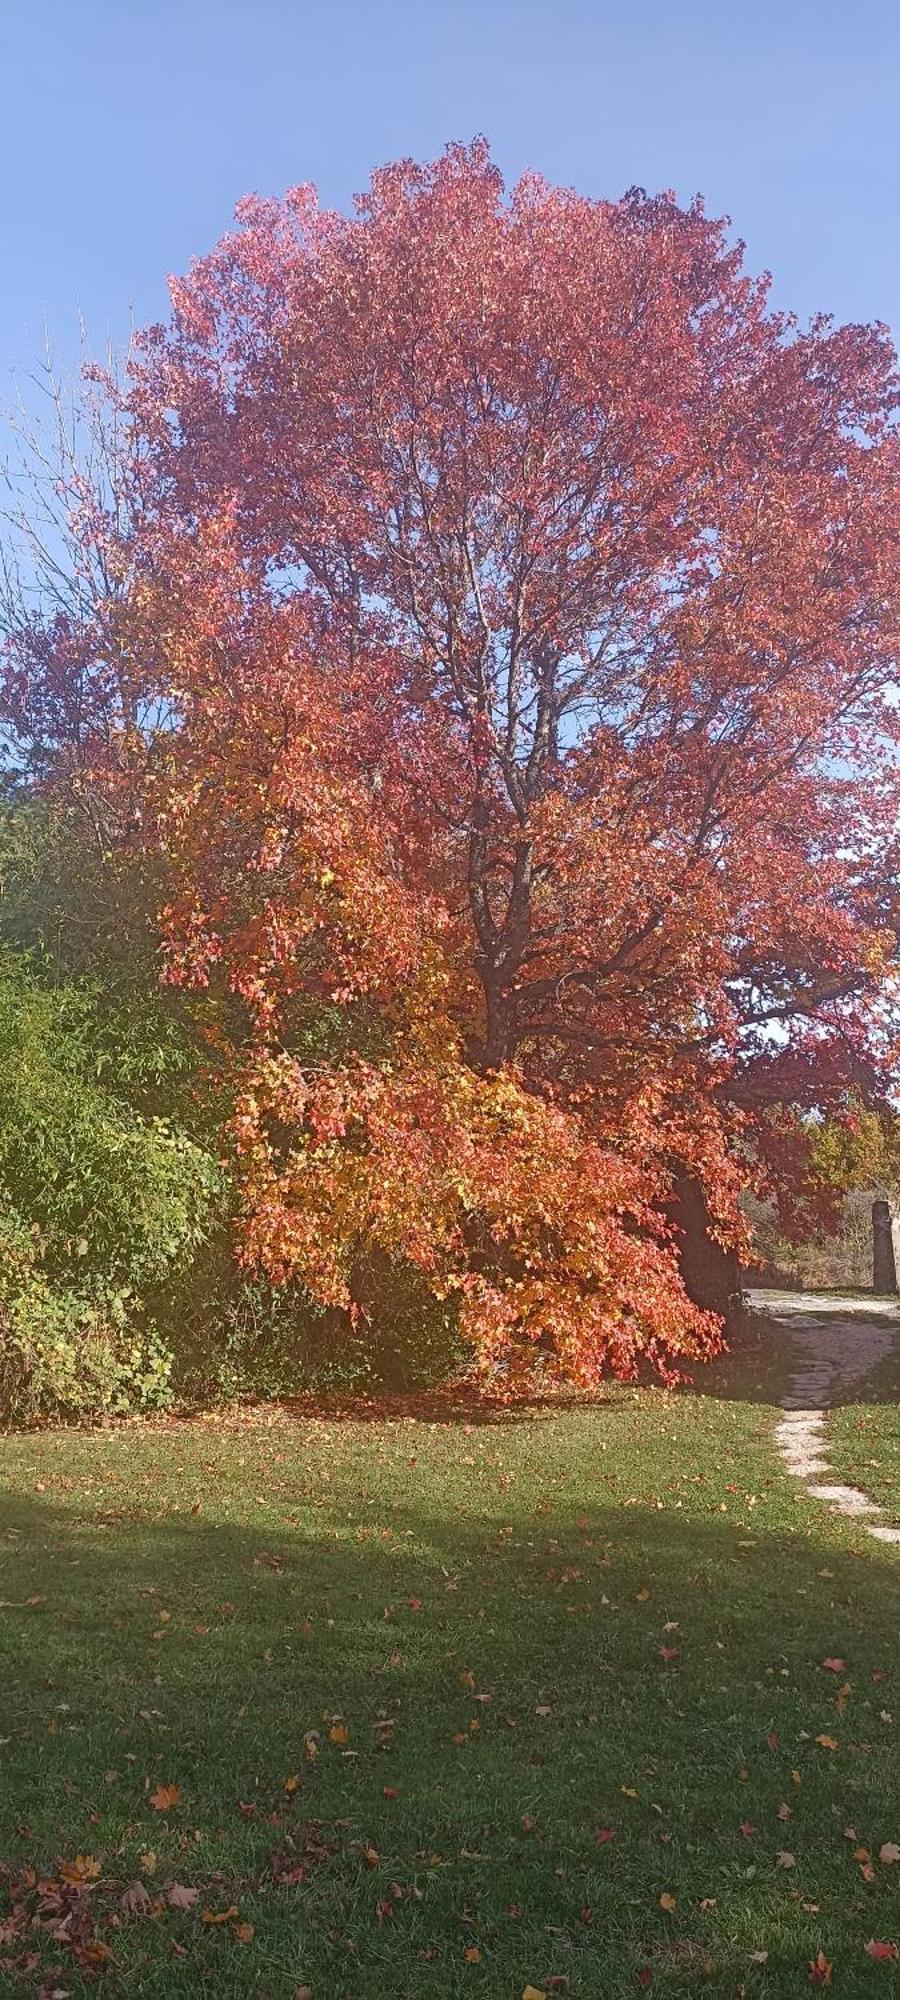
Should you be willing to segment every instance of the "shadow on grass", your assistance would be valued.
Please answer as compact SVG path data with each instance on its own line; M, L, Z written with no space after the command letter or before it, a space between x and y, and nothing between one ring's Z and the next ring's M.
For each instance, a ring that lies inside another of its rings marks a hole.
M552 1418L571 1411L595 1408L610 1411L615 1401L606 1391L588 1394L564 1390L514 1399L455 1384L449 1388L373 1395L360 1395L279 1397L275 1407L285 1415L306 1421L320 1417L327 1422L373 1424L422 1422L438 1427L510 1427L518 1424L525 1418Z
M783 1531L746 1536L713 1517L553 1500L536 1524L401 1493L359 1534L340 1495L317 1517L258 1530L226 1520L97 1518L38 1497L7 1497L0 1510L0 1756L0 1862L52 1871L58 1855L96 1853L121 1890L155 1849L158 1880L196 1883L215 1910L234 1904L257 1926L253 1952L242 1957L229 1932L177 1918L190 1967L172 1959L163 1921L106 1929L125 1990L149 1994L211 1992L286 2000L301 1977L328 1998L514 1992L552 1970L577 1995L630 1993L643 1967L657 1991L734 1993L736 1967L757 1993L749 1953L767 1950L766 1993L796 1994L818 1948L843 1964L842 1993L869 1992L864 1939L890 1934L889 1869L863 1884L842 1832L849 1821L870 1848L895 1835L896 1774L880 1714L896 1711L900 1573L889 1550L852 1554ZM285 1857L302 1856L311 1822L325 1826L335 1851L292 1889L276 1882ZM848 1714L834 1715L835 1682L821 1662L845 1657L854 1695ZM149 1803L156 1784L178 1784L181 1800L164 1815ZM116 1899L98 1891L93 1908L117 1916ZM775 1858L784 1846L797 1850L789 1878ZM790 1836L775 1814L779 1799L790 1803ZM477 1988L465 1950L481 1955ZM65 1989L83 1990L67 1961Z

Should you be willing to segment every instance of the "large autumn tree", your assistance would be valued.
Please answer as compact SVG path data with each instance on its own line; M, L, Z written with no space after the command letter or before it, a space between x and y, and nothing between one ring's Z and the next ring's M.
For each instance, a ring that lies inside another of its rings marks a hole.
M482 143L380 171L350 217L320 211L310 187L240 205L237 230L172 286L172 322L142 338L117 415L129 443L116 507L79 492L72 514L92 601L15 638L7 683L18 715L61 713L77 684L80 730L55 757L81 787L129 787L122 824L161 855L170 885L160 919L167 977L228 986L244 1005L247 1034L231 1044L245 1257L353 1311L360 1265L373 1254L414 1264L439 1296L458 1295L462 1325L484 1369L541 1361L586 1383L647 1358L663 1371L716 1345L717 1323L690 1302L680 1281L672 1199L688 1175L724 1243L740 1240L739 1190L750 1173L795 1201L809 1178L803 1114L886 1098L896 1053L898 497L895 358L883 327L801 326L775 311L722 224L666 195L596 202L528 176L508 194Z

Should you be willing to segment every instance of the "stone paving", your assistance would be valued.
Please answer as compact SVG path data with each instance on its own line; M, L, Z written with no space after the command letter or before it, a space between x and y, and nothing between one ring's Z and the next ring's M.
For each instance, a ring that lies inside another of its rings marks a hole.
M788 1471L805 1482L808 1493L844 1517L859 1518L867 1533L881 1541L900 1545L900 1528L885 1522L883 1509L859 1488L828 1480L830 1465L826 1410L847 1390L867 1376L892 1350L900 1325L900 1307L886 1299L753 1290L749 1295L751 1305L783 1327L789 1338L795 1359L791 1385L783 1399L784 1415L775 1432L776 1442Z

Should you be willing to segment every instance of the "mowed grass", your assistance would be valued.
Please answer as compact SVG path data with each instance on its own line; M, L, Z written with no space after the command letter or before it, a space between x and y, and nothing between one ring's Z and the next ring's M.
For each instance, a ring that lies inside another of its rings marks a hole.
M882 1505L893 1522L900 1524L900 1333L895 1333L894 1351L875 1370L865 1390L853 1403L836 1408L829 1417L831 1459L836 1475L858 1485Z
M896 1553L828 1514L780 1469L771 1441L778 1366L758 1350L706 1377L700 1394L616 1390L594 1407L512 1413L318 1418L264 1410L216 1420L6 1438L0 1523L0 1992L233 1996L286 2000L308 1987L317 2000L518 2000L526 1987L595 2000L640 1993L794 1996L806 1990L812 1963L842 1996L896 1992L897 1963L869 1958L866 1942L900 1942L900 1864L878 1857L899 1839L900 1569ZM174 1884L199 1893L185 1910L167 1901Z

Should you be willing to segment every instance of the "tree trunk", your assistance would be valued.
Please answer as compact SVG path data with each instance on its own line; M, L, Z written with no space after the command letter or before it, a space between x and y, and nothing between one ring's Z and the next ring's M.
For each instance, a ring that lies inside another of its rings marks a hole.
M672 1214L680 1232L679 1261L682 1278L689 1295L695 1304L726 1316L733 1310L741 1290L739 1264L735 1253L724 1249L711 1233L709 1215L702 1189L698 1181L686 1174L678 1176Z

